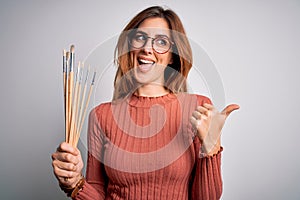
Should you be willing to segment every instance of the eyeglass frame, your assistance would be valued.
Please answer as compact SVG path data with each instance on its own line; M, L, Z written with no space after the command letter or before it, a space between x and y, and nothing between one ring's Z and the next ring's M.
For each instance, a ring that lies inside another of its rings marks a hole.
M174 44L174 43L169 37L165 35L156 37L155 38L148 36L149 35L143 32L139 32L139 31L128 35L128 42L130 46L136 49L140 49L144 48L148 41L150 37L151 40L152 38L151 45L152 49L157 53L160 54L164 54L168 52ZM159 38L164 38L168 40L170 44L169 48L164 52L159 52L155 49L153 45L154 45L154 40L155 40ZM146 39L144 43L141 47L137 48L138 47L133 46L131 41L134 37L132 36L136 36L137 33L142 33L140 34L146 37Z

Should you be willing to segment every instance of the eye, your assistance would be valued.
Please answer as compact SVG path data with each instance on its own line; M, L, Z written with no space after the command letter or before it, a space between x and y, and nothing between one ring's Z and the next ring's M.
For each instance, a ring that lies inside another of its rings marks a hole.
M168 46L169 44L169 42L167 38L161 37L159 37L155 39L155 41L156 45L161 46Z
M134 36L134 40L138 42L143 42L147 40L147 37L143 34L138 34Z

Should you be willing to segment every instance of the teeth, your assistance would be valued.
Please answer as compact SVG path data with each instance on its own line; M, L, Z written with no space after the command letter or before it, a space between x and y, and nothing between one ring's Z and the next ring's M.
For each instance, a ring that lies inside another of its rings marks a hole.
M139 63L140 62L144 64L153 64L154 62L149 60L139 59Z

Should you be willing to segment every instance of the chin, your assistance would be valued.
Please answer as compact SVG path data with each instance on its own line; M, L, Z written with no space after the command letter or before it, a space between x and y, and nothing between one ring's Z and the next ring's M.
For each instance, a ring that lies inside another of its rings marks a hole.
M143 85L145 84L149 84L153 83L155 84L159 84L163 85L164 81L164 71L165 67L162 66L155 63L154 64L148 65L147 66L143 65L139 65L134 68L134 75L137 82Z
M137 82L141 84L145 84L150 83L155 79L152 74L150 70L144 71L146 70L141 70L139 66L138 66L134 68L134 76Z

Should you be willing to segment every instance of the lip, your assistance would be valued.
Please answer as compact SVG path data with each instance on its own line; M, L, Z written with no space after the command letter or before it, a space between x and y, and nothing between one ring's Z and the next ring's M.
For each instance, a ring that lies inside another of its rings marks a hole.
M153 59L142 56L140 56L137 58L139 65L138 63L138 68L140 72L145 73L151 70L152 66L156 63L155 62ZM140 60L149 61L149 63L144 63L140 64L139 60L140 62Z
M154 64L155 63L151 64L146 64L138 65L138 67L139 71L145 73L151 70L151 69Z
M141 56L137 57L137 60L144 60L149 61L154 63L156 62L152 59L147 57Z

